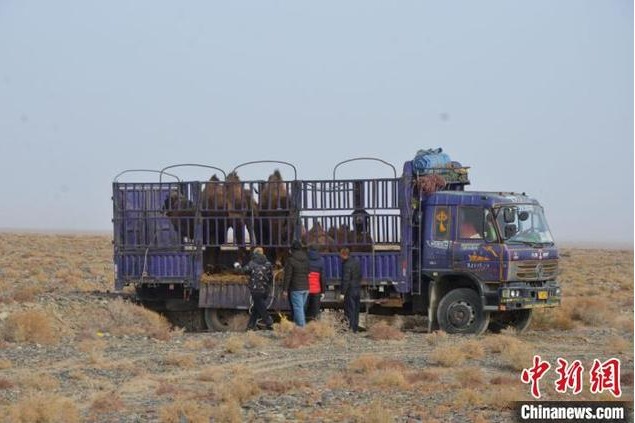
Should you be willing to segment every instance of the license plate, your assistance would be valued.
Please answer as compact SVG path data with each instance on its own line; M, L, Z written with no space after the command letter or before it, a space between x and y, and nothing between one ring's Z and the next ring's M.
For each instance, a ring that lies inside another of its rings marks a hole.
M538 299L542 300L547 299L548 299L548 291L538 291Z

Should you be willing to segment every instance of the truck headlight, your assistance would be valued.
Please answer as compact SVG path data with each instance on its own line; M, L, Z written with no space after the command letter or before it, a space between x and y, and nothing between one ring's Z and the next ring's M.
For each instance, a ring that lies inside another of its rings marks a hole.
M502 299L503 298L508 298L510 295L510 290L508 289L503 289L501 292Z

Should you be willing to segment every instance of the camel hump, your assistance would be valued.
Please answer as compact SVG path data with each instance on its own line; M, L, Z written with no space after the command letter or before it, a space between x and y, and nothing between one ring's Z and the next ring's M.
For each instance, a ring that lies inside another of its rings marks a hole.
M216 182L220 181L219 180L216 174L214 173L210 179L210 181Z
M275 169L273 174L277 179L282 180L282 177L280 172L279 169Z

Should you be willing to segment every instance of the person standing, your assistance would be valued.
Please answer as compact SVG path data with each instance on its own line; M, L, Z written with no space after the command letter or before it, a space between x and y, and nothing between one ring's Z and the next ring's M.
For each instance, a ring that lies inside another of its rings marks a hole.
M284 269L284 295L289 297L293 312L293 319L296 325L302 327L306 325L305 314L305 307L308 295L308 285L309 261L307 253L303 250L302 245L299 240L293 240L291 247L291 253L286 261Z
M267 300L271 292L273 281L273 276L272 265L267 259L261 247L256 247L253 252L252 258L248 264L243 267L237 261L234 265L237 270L249 275L249 288L253 304L250 310L250 318L248 323L247 330L254 330L259 317L263 321L267 329L272 329L273 321L267 310Z
M321 299L323 299L325 291L325 285L323 276L324 266L324 261L317 249L316 245L310 245L308 249L309 268L308 281L308 286L309 292L308 296L306 316L307 320L315 320L319 318L320 312Z
M340 250L340 257L343 263L342 270L341 290L340 299L344 299L344 309L345 315L348 320L350 329L355 333L359 330L359 317L361 297L361 266L358 260L350 257L350 251L347 247Z

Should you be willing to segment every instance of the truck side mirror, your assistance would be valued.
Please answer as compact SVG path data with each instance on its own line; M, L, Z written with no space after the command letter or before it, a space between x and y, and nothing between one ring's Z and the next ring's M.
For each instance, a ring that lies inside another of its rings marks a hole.
M505 226L505 231L504 229L505 235L505 239L508 239L515 235L517 232L517 226L514 224L509 224Z

